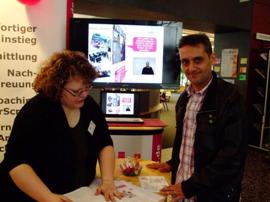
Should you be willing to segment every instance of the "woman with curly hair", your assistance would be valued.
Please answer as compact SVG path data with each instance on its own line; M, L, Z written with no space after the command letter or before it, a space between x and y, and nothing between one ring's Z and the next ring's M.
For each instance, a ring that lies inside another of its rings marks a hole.
M53 202L65 202L70 200L61 194L69 192L81 186L87 186L94 180L97 160L99 160L102 178L96 194L103 194L106 200L115 201L115 197L121 198L121 194L116 189L113 182L114 164L114 152L112 140L109 134L108 127L101 111L97 104L89 95L93 80L96 78L97 73L82 53L70 51L66 51L55 53L41 66L41 70L35 79L34 84L34 90L38 93L24 105L16 117L6 149L4 160L0 165L0 194L1 200L8 201L28 202L32 201Z

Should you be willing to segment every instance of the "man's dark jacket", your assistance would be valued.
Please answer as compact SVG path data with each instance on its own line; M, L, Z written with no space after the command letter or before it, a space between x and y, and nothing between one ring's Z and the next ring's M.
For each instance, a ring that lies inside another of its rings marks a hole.
M242 100L240 95L233 85L220 79L219 80L213 72L213 79L207 90L202 106L196 117L197 125L194 144L194 174L188 179L181 183L184 194L187 198L197 195L197 202L229 202L238 201L240 192L247 142ZM171 160L167 162L172 166L172 183L175 183L176 175L179 163L179 153L182 139L183 119L185 114L187 102L189 98L186 90L181 95L176 105L176 133Z

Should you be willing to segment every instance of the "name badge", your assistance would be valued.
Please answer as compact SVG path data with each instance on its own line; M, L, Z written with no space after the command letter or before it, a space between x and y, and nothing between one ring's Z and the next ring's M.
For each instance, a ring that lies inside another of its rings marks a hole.
M93 135L95 130L96 125L92 120L89 125L88 130L89 131L91 135Z

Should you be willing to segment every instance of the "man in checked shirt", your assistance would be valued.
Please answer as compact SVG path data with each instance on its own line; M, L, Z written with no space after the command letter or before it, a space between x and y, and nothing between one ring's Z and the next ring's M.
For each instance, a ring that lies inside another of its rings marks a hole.
M149 168L157 169L163 172L172 172L172 185L164 188L159 192L165 195L172 195L173 201L198 202L235 202L239 201L241 189L241 183L247 146L247 138L245 130L245 126L243 105L241 97L239 93L233 85L219 78L211 69L214 59L209 38L204 34L195 34L182 37L179 44L179 50L182 69L190 82L190 84L181 95L176 105L176 134L173 147L172 158L168 162L149 164Z

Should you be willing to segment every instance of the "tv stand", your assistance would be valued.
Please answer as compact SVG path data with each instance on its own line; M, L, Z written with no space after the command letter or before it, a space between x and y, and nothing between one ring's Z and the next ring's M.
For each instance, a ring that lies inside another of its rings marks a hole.
M125 152L125 157L129 156L133 157L135 153L140 153L142 159L151 160L155 161L160 162L161 158L162 140L163 131L167 124L159 119L144 119L144 123L108 123L110 133L114 143L114 146L117 156L118 152Z

